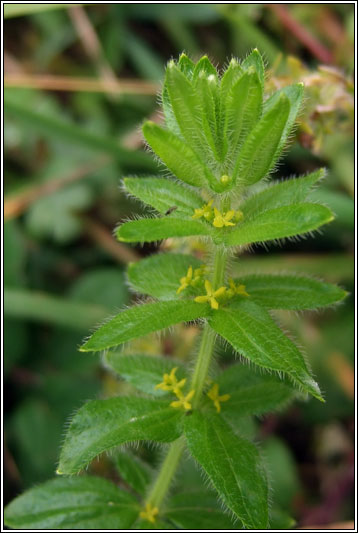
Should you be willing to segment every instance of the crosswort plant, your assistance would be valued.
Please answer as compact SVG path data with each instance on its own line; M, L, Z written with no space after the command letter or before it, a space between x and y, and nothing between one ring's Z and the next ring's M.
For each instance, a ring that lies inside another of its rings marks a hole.
M136 389L136 394L89 401L74 414L66 432L56 473L60 476L19 496L6 508L6 524L12 528L153 529L270 529L276 494L271 494L264 458L258 447L240 432L240 417L257 416L283 408L294 399L304 400L309 395L320 401L324 400L307 362L295 343L281 330L269 312L273 310L312 310L335 304L346 296L346 292L337 286L301 275L257 274L234 277L231 269L239 254L252 245L308 234L333 220L332 210L310 199L312 188L324 177L325 169L282 181L264 181L275 168L291 134L302 103L304 86L300 83L284 87L270 95L264 94L265 74L261 54L255 49L242 63L233 58L221 75L205 55L196 64L184 54L168 63L161 97L165 126L146 121L142 129L147 144L170 173L164 177L126 177L123 184L127 192L155 210L155 216L124 222L116 231L117 238L124 243L153 242L169 238L200 238L207 252L204 261L191 254L157 253L128 266L128 281L135 292L149 297L147 301L126 309L97 329L79 350L83 352L104 352L105 364ZM201 328L200 344L189 365L169 357L120 352L119 345L183 322L197 321ZM116 448L120 458L119 470L128 490L108 480L89 475L73 476L84 470L99 454ZM182 459L190 455L204 474L201 492L169 491ZM163 447L163 459L157 471L118 447L143 440ZM213 360L214 345L222 339L239 355L241 360L222 370Z

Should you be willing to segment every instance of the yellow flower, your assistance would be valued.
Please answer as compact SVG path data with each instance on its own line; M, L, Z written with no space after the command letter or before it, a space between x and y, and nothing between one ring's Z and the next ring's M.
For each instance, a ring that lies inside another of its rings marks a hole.
M226 294L228 298L232 298L236 293L236 285L233 279L231 278L229 278L229 284L230 288L227 290Z
M183 394L179 399L179 400L171 402L170 406L174 407L175 408L182 408L182 407L186 410L191 410L192 407L190 401L194 395L196 390L192 389L184 398Z
M246 286L242 284L240 285L238 285L236 289L237 294L240 295L244 296L249 297L249 295L246 291Z
M191 281L190 285L194 287L198 285L202 280L202 278L205 273L206 267L206 265L200 265L202 266L194 270L193 280Z
M246 291L246 289L245 285L241 284L240 285L236 285L233 279L229 277L229 283L230 287L227 291L226 295L230 298L232 298L235 294L243 296L249 297L249 295Z
M202 208L198 208L194 210L194 214L192 216L193 219L202 218L203 216L206 220L210 220L213 216L213 212L212 208L213 200L209 200L208 204L203 205Z
M188 269L186 276L180 278L180 284L181 284L177 291L177 294L179 294L189 286L192 280L193 276L193 269L191 265Z
M158 515L159 511L160 510L156 507L152 507L151 503L146 503L145 508L144 510L140 512L140 517L147 520L152 523L155 523L156 519L156 515Z
M166 391L171 391L179 397L182 396L181 388L185 385L186 381L186 377L178 382L177 378L175 374L178 368L179 367L174 367L169 374L165 373L163 376L163 382L155 386L155 389L160 389Z
M223 295L226 291L226 287L221 287L215 291L213 291L212 286L209 280L205 280L205 289L207 293L206 295L199 296L194 299L195 302L200 303L204 303L209 302L211 306L211 308L217 310L219 306L219 302L215 299Z
M214 384L210 390L208 391L207 396L213 401L214 405L215 406L218 413L221 411L221 407L220 402L224 402L229 400L231 395L227 394L226 394L219 396L219 388L218 384Z
M184 277L180 278L180 285L176 292L179 294L189 286L193 286L194 287L198 285L202 280L202 276L204 275L206 267L206 265L201 265L201 266L193 271L193 270L192 266L189 267L187 273Z
M227 226L232 226L236 225L234 223L229 221L235 216L235 212L234 210L230 210L225 213L221 213L217 208L214 208L215 217L213 221L213 225L218 228L226 227Z

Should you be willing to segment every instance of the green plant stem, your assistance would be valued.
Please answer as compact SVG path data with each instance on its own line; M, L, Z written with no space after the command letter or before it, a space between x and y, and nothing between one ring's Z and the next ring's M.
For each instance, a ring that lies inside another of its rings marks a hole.
M215 341L215 333L207 323L204 327L201 343L194 372L192 377L191 388L195 390L195 394L192 401L193 408L197 407L200 400L207 376L213 352Z
M150 504L154 507L159 508L169 488L179 463L185 444L185 440L181 437L171 444L167 455L162 464L157 478L145 502ZM204 327L199 350L197 360L192 378L191 388L195 390L195 395L192 402L193 408L197 408L206 381L215 343L215 333L207 323ZM214 290L223 285L227 256L227 251L222 247L217 247L214 258L214 268L212 282Z
M181 457L185 444L185 440L181 437L172 443L166 456L163 462L158 476L146 501L148 503L155 507L159 508L169 488Z
M196 408L200 400L207 377L214 348L215 342L215 333L207 323L204 328L201 342L191 384L191 388L195 390L195 394L193 398L193 407ZM212 282L214 291L223 285L227 258L227 251L222 247L217 247L215 254L214 261L213 281Z

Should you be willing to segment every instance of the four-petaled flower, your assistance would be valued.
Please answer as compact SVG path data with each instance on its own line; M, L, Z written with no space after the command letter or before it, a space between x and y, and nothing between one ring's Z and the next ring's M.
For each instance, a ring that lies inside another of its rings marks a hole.
M218 289L214 291L211 284L209 280L205 280L205 289L207 293L206 295L198 296L193 300L198 303L203 303L210 302L211 308L217 310L219 306L219 304L217 300L216 299L224 294L226 290L226 287L221 287Z
M158 515L159 511L158 507L153 507L150 503L146 503L145 508L144 510L140 512L140 517L147 520L152 523L155 523L156 519L156 515Z
M180 398L182 394L181 388L186 384L186 378L179 381L175 375L175 374L179 367L174 367L169 374L165 373L163 376L163 382L156 385L154 389L160 389L166 391L171 391Z
M213 200L211 200L201 208L199 208L195 209L192 218L195 219L204 217L206 220L210 220L213 216L213 212L212 208Z
M249 295L246 291L246 286L242 284L238 285L236 285L233 279L229 277L229 284L230 288L227 290L226 297L231 298L237 294L238 295L249 297Z
M213 225L218 228L220 228L229 226L233 226L236 225L232 222L229 221L235 217L235 212L234 210L230 210L225 213L221 213L218 209L214 207L214 211L215 217L213 221Z
M178 400L171 402L170 406L174 407L175 408L182 408L182 407L186 410L191 410L192 408L190 401L194 395L196 390L192 389L186 396L178 396L179 398Z
M224 402L229 400L231 395L227 394L226 394L219 396L219 388L218 384L215 383L209 391L208 390L207 396L213 401L214 405L215 406L218 413L221 411L221 407L220 402Z
M189 267L187 272L185 276L180 279L180 285L176 292L179 294L189 286L193 286L194 287L201 283L202 277L205 273L206 265L203 264L198 268L193 271L192 265Z
M181 284L177 291L177 294L179 294L189 286L193 279L193 269L191 265L188 269L186 276L180 278L180 284Z
M194 286L198 285L198 281L199 283L202 279L202 277L205 273L206 269L206 265L204 264L203 263L200 267L194 270L194 276L192 282L191 280L191 285Z
M249 297L249 295L246 291L246 286L242 284L241 284L237 286L236 291L237 294L240 295L244 296Z

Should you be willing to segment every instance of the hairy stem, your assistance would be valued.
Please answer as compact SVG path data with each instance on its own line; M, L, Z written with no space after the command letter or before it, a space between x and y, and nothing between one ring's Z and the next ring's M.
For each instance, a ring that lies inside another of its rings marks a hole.
M145 502L150 504L154 507L159 508L169 488L179 463L185 444L184 439L181 437L175 441L170 445L168 453L162 464L157 478ZM191 382L191 388L196 390L192 403L194 409L198 406L206 381L215 343L215 333L207 323L204 327L198 354L196 363ZM224 248L218 247L215 251L213 276L212 280L213 288L216 289L222 285L224 281L225 270L227 258L227 253Z
M213 353L215 342L215 333L207 323L204 328L198 355L192 379L191 388L195 390L195 394L193 400L193 407L196 408L198 406L207 377ZM227 251L222 247L217 247L214 259L213 283L213 288L216 289L222 285L224 281L225 270L227 258Z
M185 444L183 436L172 443L166 456L161 466L161 468L157 478L152 488L146 501L154 507L158 507L159 508L169 488L176 470L182 454Z

